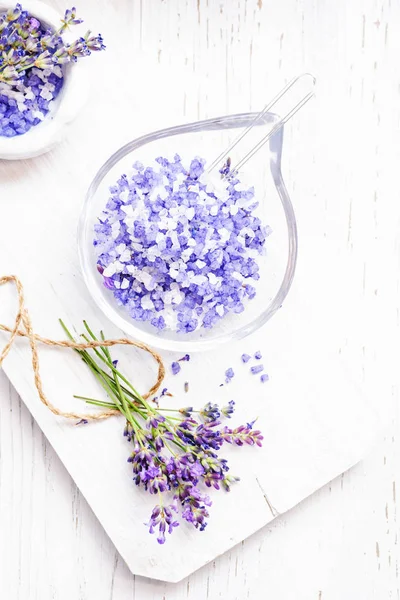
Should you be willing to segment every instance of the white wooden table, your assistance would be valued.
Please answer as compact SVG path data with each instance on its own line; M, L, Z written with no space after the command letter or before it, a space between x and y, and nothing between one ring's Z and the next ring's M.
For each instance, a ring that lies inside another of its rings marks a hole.
M31 416L5 378L0 373L0 596L8 600L117 600L244 599L270 595L273 599L360 600L399 598L396 491L400 462L398 407L399 376L394 368L388 381L383 365L390 356L399 356L399 268L400 184L397 176L400 156L399 116L400 3L396 0L283 0L278 3L271 0L81 0L80 9L88 24L102 31L118 64L136 65L137 91L126 95L126 113L115 115L115 145L143 132L139 116L154 114L153 128L229 112L260 108L263 101L293 75L309 69L320 81L314 123L304 141L307 153L289 152L284 169L291 193L299 195L303 204L298 207L300 231L335 245L353 264L357 276L354 285L368 320L338 337L336 351L348 355L368 382L370 365L382 366L383 389L392 391L389 409L391 425L369 458L234 549L179 584L166 584L132 576ZM299 148L304 142L295 132L304 132L301 119L286 134ZM0 202L1 226L7 226L7 203L13 200L1 197ZM326 318L338 324L353 316L331 312ZM313 214L326 223L322 232L312 232ZM93 147L100 163L107 155L107 148ZM79 135L85 117L71 128L70 136ZM18 177L20 165L10 164L10 178ZM110 108L118 87L108 92ZM159 86L168 86L168 94L160 97ZM86 126L94 127L88 108ZM29 194L29 175L23 181ZM56 150L62 161L63 146Z

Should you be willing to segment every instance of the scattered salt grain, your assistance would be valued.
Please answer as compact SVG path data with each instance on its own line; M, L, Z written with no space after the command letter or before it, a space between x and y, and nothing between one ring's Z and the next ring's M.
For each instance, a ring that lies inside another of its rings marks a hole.
M181 368L180 364L177 362L173 362L171 366L172 371L173 375L177 375L180 372Z

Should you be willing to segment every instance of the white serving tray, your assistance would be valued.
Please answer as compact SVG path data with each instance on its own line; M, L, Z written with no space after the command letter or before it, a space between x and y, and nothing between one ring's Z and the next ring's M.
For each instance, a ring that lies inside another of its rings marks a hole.
M235 399L238 410L231 423L239 423L256 417L265 437L263 448L228 448L226 454L230 458L232 472L242 478L230 493L214 493L209 526L201 533L185 524L177 529L164 546L159 546L145 526L155 500L134 485L127 459L130 448L122 434L124 424L121 418L79 426L56 417L40 403L33 382L28 344L19 339L4 364L5 371L133 573L167 581L178 581L227 550L296 504L358 461L370 446L377 432L377 416L369 405L368 396L360 387L361 378L348 373L348 367L333 350L338 319L330 318L332 305L322 306L317 291L327 279L322 275L326 257L321 253L314 253L314 265L301 259L295 284L284 307L265 327L252 337L218 351L195 355L178 376L168 376L166 384L173 393L176 405L200 405L209 400L219 402ZM4 230L0 248L3 252L0 264L2 274L13 268L25 284L27 301L36 331L49 337L62 338L58 316L79 327L83 317L95 328L103 327L108 337L119 337L121 333L105 320L91 303L80 274L73 237L73 210L60 203L60 211L50 211L46 219L25 202L26 220L20 225L23 231L17 251L12 253L14 235ZM97 397L100 393L91 375L73 352L42 348L40 355L45 390L52 402L63 408L87 409L82 403L72 398L73 393ZM129 356L129 372L138 387L145 392L155 378L154 364L149 356L138 351L117 349L116 356ZM242 352L254 353L260 348L271 381L262 385L239 360ZM4 288L1 292L0 321L10 323L15 313L16 291ZM224 371L232 365L237 375L229 386L219 387L224 378ZM38 244L31 245L29 235L33 226ZM167 366L177 357L163 353ZM185 380L190 382L189 394L182 391ZM322 273L317 281L313 275Z

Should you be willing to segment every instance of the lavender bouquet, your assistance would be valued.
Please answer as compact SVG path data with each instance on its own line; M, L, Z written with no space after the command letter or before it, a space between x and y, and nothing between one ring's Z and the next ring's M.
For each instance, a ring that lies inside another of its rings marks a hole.
M126 420L124 435L131 446L131 454L127 461L132 465L134 483L157 498L147 525L151 534L157 532L157 541L164 545L166 532L170 533L179 525L178 516L201 532L206 528L211 501L206 492L207 488L230 490L232 484L240 479L230 474L227 460L220 456L220 451L224 444L261 446L263 437L260 431L253 428L254 422L234 428L220 425L222 419L232 417L235 402L230 401L228 405L221 408L216 404L209 402L199 411L190 406L176 410L152 405L138 393L129 381L118 369L118 360L113 360L108 346L100 346L91 353L87 350L76 350L108 395L109 402L75 395L90 404L121 412ZM84 341L99 340L85 321L86 333L82 335ZM62 321L61 323L69 339L75 339ZM169 395L165 387L160 394L163 399ZM190 355L185 355L184 360L188 360ZM101 340L106 340L101 332Z
M18 4L13 8L0 15L0 136L11 137L23 134L42 121L52 108L52 103L60 92L64 81L63 65L73 62L96 51L105 50L102 35L93 36L90 31L69 45L63 40L62 35L71 26L82 23L82 19L76 18L76 8L66 10L60 26L56 31L50 29Z

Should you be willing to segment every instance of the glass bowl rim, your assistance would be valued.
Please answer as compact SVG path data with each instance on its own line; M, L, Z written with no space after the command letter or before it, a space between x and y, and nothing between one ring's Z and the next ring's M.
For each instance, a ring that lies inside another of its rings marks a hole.
M85 234L88 214L91 202L101 183L110 170L123 158L131 152L144 145L165 137L202 131L246 126L254 120L258 113L254 112L247 112L208 119L163 129L136 138L120 148L102 165L89 186L78 223L78 253L82 275L90 295L105 316L123 331L142 342L160 349L173 351L192 352L214 349L228 342L241 339L259 329L277 312L288 294L292 284L296 268L298 247L297 223L292 203L283 180L281 169L281 156L283 140L283 127L273 135L269 141L270 147L270 168L272 177L283 208L288 232L288 255L284 276L276 294L264 311L249 323L233 331L225 332L217 337L188 341L182 336L182 340L170 340L137 328L134 321L130 322L121 316L117 312L103 297L99 292L91 270L89 255L87 251ZM276 122L278 118L274 113L265 113L263 122Z

